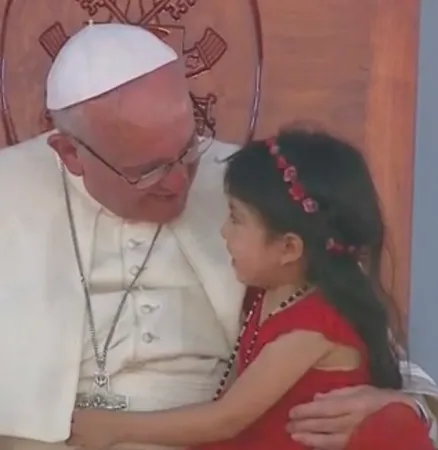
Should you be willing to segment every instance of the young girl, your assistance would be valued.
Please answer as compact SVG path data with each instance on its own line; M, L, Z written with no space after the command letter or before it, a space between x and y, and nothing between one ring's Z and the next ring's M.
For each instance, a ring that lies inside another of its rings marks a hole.
M384 229L376 191L366 164L360 152L351 146L324 133L293 130L281 132L277 138L250 143L229 160L225 176L225 189L229 199L230 214L223 228L223 235L239 281L248 285L249 310L239 338L213 402L160 412L146 413L115 413L103 411L77 411L73 423L73 440L89 449L100 450L122 442L165 445L196 446L197 450L234 450L305 449L303 445L290 438L285 429L289 410L295 405L312 401L315 394L353 385L370 384L380 388L401 389L402 382L396 353L388 336L389 323L386 296L380 282L380 262L384 237ZM365 428L367 437L374 450L380 431L377 422ZM386 442L384 447L401 449L411 435L401 430L402 443ZM407 417L415 422L416 430L427 441L427 432L416 422L415 413L407 410ZM225 391L235 362L238 370L238 379ZM360 436L355 435L353 449L363 449Z

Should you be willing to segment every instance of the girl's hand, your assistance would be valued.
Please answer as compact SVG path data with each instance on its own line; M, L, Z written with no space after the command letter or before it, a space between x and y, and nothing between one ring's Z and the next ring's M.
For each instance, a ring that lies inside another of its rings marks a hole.
M93 409L85 409L81 410L75 410L72 419L71 435L66 445L81 448L85 450L107 450L117 443L116 432L117 428L114 424L115 413L103 410Z

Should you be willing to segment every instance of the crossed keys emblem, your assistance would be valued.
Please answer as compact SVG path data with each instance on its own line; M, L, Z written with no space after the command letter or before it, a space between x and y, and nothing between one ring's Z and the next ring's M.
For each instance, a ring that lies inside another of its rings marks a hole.
M73 0L84 10L86 11L91 19L99 12L106 11L108 17L99 23L108 23L112 22L127 23L141 26L163 39L174 33L182 41L178 43L181 49L186 69L186 77L190 79L198 76L211 70L223 56L227 50L227 44L217 31L210 27L206 27L202 35L189 48L184 44L185 26L181 23L181 19L192 11L199 0L148 0L148 3L152 3L149 8L145 7L146 0ZM198 134L203 135L210 135L215 136L216 128L216 122L213 112L214 106L217 102L217 96L211 92L203 96L197 96L191 92L191 97L193 104ZM60 22L56 22L40 35L39 42L50 57L54 59L61 48L69 38Z

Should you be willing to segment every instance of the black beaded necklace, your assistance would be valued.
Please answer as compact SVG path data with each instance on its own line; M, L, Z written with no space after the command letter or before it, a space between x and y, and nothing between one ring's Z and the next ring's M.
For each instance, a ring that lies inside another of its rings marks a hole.
M260 292L256 297L244 321L232 352L228 360L223 374L213 399L215 401L222 395L234 365L240 349L242 338L246 331L258 304L263 299L264 292ZM293 303L305 297L313 288L309 285L305 285L297 290L286 300L282 301L278 307L268 315L267 320ZM260 330L260 324L258 324L255 329L252 339L245 355L245 364L249 364L249 359L254 349Z

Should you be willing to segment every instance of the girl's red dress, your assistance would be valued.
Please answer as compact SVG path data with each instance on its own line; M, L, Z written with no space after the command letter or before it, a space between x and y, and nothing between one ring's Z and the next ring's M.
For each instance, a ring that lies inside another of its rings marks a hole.
M216 443L197 446L193 450L304 450L309 448L291 439L285 428L288 421L288 413L294 406L312 401L315 394L345 387L368 384L370 380L367 361L367 351L365 345L352 327L323 297L320 292L314 291L305 298L275 314L263 322L249 361L246 365L244 358L260 321L261 301L256 307L250 322L241 340L238 363L238 375L242 374L255 359L265 345L275 340L280 336L298 330L308 330L322 333L332 342L355 348L361 354L361 364L357 369L348 371L336 370L330 371L311 369L270 409L248 428L233 439ZM391 448L402 450L408 449L404 444L406 431L402 428L398 433L399 438L388 447L388 439L379 447L379 439L374 439L371 450L387 450ZM366 433L381 433L380 421L388 428L388 417L386 413L378 416L372 428L365 426ZM407 416L409 420L415 422L414 433L427 436L426 430L414 413ZM367 450L361 445L362 436L359 429L347 450ZM256 292L249 299L250 303L256 301ZM293 363L294 355L284 355L291 358ZM413 432L409 427L408 434ZM429 450L426 446L424 450Z

